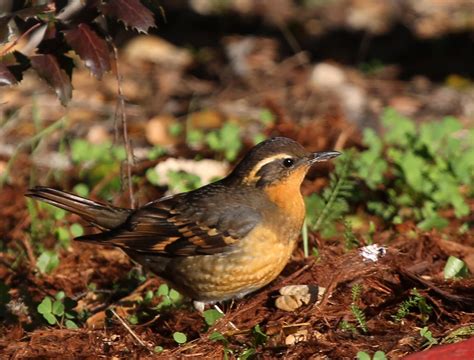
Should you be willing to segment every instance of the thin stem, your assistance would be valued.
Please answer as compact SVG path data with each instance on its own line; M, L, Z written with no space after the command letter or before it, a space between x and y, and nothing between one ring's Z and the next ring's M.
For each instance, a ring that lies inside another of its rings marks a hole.
M111 308L110 310L112 313L120 322L125 328L135 339L141 345L145 348L148 349L148 347L140 338L130 327L125 321L125 320L116 313L114 309Z
M118 57L118 51L116 47L112 41L108 41L111 46L113 50L114 58L116 70L117 89L118 93L116 111L115 116L120 118L122 129L122 136L126 151L126 159L125 166L129 197L130 202L130 206L132 209L135 208L135 201L132 178L132 167L134 164L134 160L133 149L129 138L128 133L127 119L125 109L125 99L123 94L122 83L122 78L120 74L119 68Z
M304 252L304 256L307 257L309 256L309 246L308 231L308 227L306 219L305 219L303 224L302 231L303 246Z
M18 37L8 46L0 51L0 56L4 56L6 54L23 38L27 36L33 31L42 25L44 24L42 23L37 23L34 25Z

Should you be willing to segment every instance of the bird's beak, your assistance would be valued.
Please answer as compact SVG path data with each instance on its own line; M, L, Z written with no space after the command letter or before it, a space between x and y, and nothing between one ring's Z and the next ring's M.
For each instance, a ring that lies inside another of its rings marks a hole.
M321 162L329 160L338 156L342 154L341 153L337 151L326 151L324 152L317 152L310 154L309 158L309 162L311 165L317 162Z

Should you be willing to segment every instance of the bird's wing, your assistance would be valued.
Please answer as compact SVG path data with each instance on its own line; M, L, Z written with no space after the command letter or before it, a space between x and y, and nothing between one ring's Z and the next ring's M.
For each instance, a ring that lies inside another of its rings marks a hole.
M77 239L83 241L106 242L125 249L130 249L137 252L169 256L185 256L203 254L214 254L231 250L235 244L251 231L260 222L261 216L255 209L243 204L228 205L201 201L193 204L193 200L179 195L162 201L152 203L135 211L123 225L113 230L99 234L85 236Z

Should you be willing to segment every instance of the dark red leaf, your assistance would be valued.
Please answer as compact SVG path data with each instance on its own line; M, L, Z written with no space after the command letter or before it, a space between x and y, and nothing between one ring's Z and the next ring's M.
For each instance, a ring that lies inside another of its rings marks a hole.
M43 55L38 55L30 57L31 64L41 78L47 81L48 84L53 87L63 106L66 106L72 95L72 86L69 78L64 70L60 66L56 58L53 55L45 54Z
M72 48L80 57L95 76L100 79L105 72L110 70L111 68L110 56L106 41L95 33L87 24L81 23L75 29L64 31L66 40Z
M154 27L155 25L153 13L138 0L110 0L101 7L104 14L112 16L123 22L127 27L131 27L137 30L137 31L147 33L150 27Z
M16 83L17 83L17 81L15 77L10 71L6 65L0 63L0 86L12 85Z
M21 53L17 51L13 51L4 55L0 59L0 64L7 69L7 72L2 71L2 81L2 85L8 85L11 80L10 74L15 78L14 83L20 82L23 78L23 74L27 69L31 67L30 60L26 56Z

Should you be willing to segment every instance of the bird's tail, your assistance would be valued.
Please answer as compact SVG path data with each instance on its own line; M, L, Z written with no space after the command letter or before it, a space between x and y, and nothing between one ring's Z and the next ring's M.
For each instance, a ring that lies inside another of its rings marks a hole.
M25 196L48 203L55 206L78 215L86 221L103 229L113 229L123 224L129 217L131 210L117 207L87 199L68 192L58 190L46 187L37 187L28 190Z

